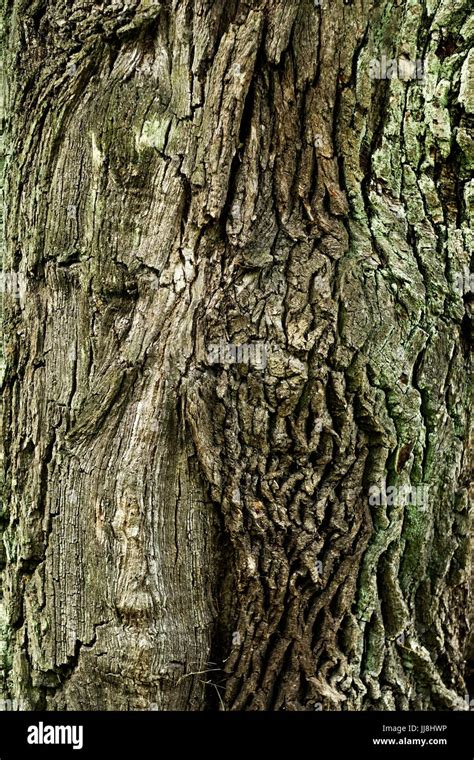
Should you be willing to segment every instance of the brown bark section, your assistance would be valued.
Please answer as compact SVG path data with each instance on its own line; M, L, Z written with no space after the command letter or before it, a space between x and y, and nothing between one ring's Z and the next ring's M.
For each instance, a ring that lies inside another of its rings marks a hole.
M7 373L4 388L6 491L4 592L10 627L8 691L32 708L63 709L288 709L447 709L463 707L470 543L467 499L468 307L452 284L468 260L470 195L468 136L473 117L463 72L469 42L468 7L406 3L220 2L194 0L154 3L123 0L105 5L37 1L32 6L17 1L9 11L10 145L14 158L8 172L7 262L27 280L25 296L7 303ZM424 81L370 81L370 60L384 53L429 61ZM209 364L206 349L219 342L268 344L267 366ZM429 485L429 506L369 504L369 487ZM450 26L460 31L454 41L445 35Z

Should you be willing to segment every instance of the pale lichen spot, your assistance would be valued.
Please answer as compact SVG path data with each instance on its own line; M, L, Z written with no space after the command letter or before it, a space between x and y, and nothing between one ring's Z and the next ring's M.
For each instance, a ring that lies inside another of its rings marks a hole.
M142 127L141 133L137 137L136 142L138 150L145 148L154 148L161 152L163 151L166 145L166 139L169 128L171 117L161 119L153 118L145 121Z
M92 163L93 169L99 169L103 165L104 161L104 156L97 144L96 139L94 132L91 132L92 156Z
M177 293L180 293L186 286L186 281L184 269L180 262L175 269L173 276L174 288Z
M252 555L248 555L247 560L247 565L248 569L251 573L255 573L257 569L256 561Z

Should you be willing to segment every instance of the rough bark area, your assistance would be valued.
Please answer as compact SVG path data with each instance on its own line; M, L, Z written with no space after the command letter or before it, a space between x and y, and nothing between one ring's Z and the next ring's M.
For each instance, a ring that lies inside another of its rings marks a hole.
M470 304L456 285L458 274L469 268L472 226L473 25L467 0L348 2L209 0L116 0L106 3L16 0L7 4L10 164L7 173L7 265L25 277L25 293L6 302L6 379L3 387L6 479L3 537L7 553L3 587L8 618L7 692L32 708L63 709L241 709L463 709L470 561L468 494L468 355ZM207 346L221 342L268 345L266 367L208 363ZM371 61L382 57L425 61L424 80L371 80ZM421 486L429 486L429 504L369 504L370 486Z
M5 104L6 82L3 69L3 58L5 42L5 34L3 16L0 15L0 263L0 276L3 272L4 248L4 208L3 185L5 162ZM6 685L5 680L6 671L5 666L5 659L7 655L6 646L8 635L8 624L3 597L3 578L0 570L0 694L3 693ZM0 416L0 526L4 517L3 498L3 456L2 433L3 421ZM0 383L3 379L4 366L3 349L3 330L2 328L0 343ZM3 541L0 539L0 568L4 567L6 557ZM0 320L3 327L3 297L4 287L0 295Z

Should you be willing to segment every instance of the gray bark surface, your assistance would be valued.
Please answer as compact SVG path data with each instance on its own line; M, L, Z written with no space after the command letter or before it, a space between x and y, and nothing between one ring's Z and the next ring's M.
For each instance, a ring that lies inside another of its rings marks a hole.
M463 709L469 622L469 349L472 294L458 284L472 251L474 26L468 0L313 2L309 0L173 0L163 1L15 0L5 5L9 159L6 174L6 271L15 271L26 285L18 297L5 293L3 416L5 475L3 514L4 693L32 709L330 710ZM208 362L208 346L221 343L268 345L266 367ZM424 79L372 80L370 62L382 57L424 62ZM370 487L428 487L428 504L370 504Z

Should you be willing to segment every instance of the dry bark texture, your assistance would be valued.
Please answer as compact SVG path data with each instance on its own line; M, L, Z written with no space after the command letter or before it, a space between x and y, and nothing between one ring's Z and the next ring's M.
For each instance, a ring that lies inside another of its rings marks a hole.
M6 66L9 76L6 265L26 280L23 294L5 299L6 375L3 388L6 480L3 513L4 693L33 709L179 709L309 710L464 709L470 562L468 476L470 294L459 291L457 275L470 265L472 211L474 27L469 0L162 0L34 0L11 0L5 4ZM209 363L205 348L219 342L269 345L266 367ZM429 486L428 505L368 503L370 486ZM382 57L425 62L424 79L370 79L371 61Z

